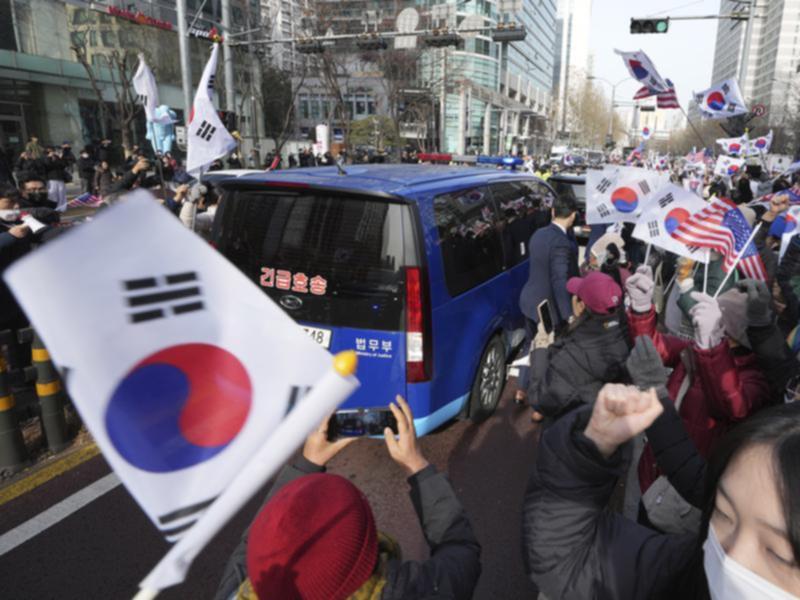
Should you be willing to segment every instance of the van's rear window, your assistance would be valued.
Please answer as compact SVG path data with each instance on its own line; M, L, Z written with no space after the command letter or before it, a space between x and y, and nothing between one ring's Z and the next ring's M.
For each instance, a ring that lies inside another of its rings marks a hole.
M410 211L407 205L366 197L334 196L321 193L249 192L227 192L224 197L215 241L221 252L297 320L334 326L398 331L402 329L405 281L404 267L415 263Z

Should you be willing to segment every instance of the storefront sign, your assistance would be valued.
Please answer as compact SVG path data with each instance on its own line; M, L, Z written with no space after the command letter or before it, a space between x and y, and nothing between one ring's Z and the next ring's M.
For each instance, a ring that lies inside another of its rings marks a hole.
M135 12L110 6L107 10L108 14L117 17L139 24L155 27L169 31L173 31L173 26L171 23L151 17L140 12Z

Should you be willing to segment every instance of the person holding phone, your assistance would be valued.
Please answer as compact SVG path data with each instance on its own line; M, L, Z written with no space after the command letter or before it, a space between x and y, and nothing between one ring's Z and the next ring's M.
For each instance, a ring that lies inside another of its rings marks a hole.
M527 395L534 411L544 417L554 419L579 404L592 404L603 384L622 381L625 375L625 363L630 351L624 312L622 289L609 275L595 271L583 277L573 277L565 285L571 295L572 317L567 331L556 341L547 331L546 302L540 305L541 317L531 356L532 373Z
M344 437L330 441L328 418L307 439L301 456L281 471L264 504L229 561L216 595L215 600L299 598L306 600L343 600L350 598L393 600L437 597L467 600L471 598L481 572L480 547L464 510L447 478L428 463L419 446L411 410L406 401L400 396L389 408L397 424L397 436L388 426L383 432L388 452L408 477L411 499L430 548L430 558L423 561L402 561L398 544L388 536L378 531L367 499L350 481L342 477L325 473L325 465L357 437Z

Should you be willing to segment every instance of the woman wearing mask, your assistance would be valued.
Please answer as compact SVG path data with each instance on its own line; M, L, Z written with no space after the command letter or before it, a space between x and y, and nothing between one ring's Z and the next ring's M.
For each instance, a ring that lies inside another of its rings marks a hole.
M624 599L653 598L763 600L789 600L800 597L800 467L800 404L794 403L766 409L731 431L712 457L708 467L706 501L699 533L666 536L604 509L625 466L623 444L646 429L662 414L663 408L654 390L611 384L602 389L594 405L570 413L542 434L535 470L526 495L523 518L526 571L547 598L607 598Z

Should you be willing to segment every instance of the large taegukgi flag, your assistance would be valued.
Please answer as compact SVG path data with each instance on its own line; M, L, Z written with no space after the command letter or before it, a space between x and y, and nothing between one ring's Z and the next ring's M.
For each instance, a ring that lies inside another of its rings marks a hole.
M614 51L622 57L626 67L633 78L640 82L650 90L654 94L669 92L672 86L657 72L655 66L649 58L643 51L627 52L616 50Z
M215 74L217 66L219 48L219 44L214 44L209 60L205 68L195 95L187 133L187 149L186 171L190 173L200 172L216 160L236 149L237 143L222 123L213 103L213 94Z
M326 384L332 371L332 357L236 268L158 205L146 191L134 193L87 225L45 246L7 269L5 279L45 342L83 419L110 465L154 524L169 541L179 540L147 583L151 590L181 582L194 556L241 504L280 467L314 427L357 387L357 380L338 377L334 393ZM56 258L64 255L84 257L66 264ZM142 244L141 231L147 231L147 244ZM46 281L49 293L42 293L42 281Z
M693 214L703 209L707 204L704 200L693 193L673 184L669 184L659 189L641 215L633 232L635 238L673 253L682 256L704 263L708 263L708 252L704 249L694 246L690 247L673 237L673 233Z
M730 78L701 92L695 93L695 100L703 118L708 119L723 119L743 115L749 112L736 79Z
M586 188L587 192L586 219L588 224L606 224L627 222L636 223L639 215L657 190L668 182L668 176L652 170L630 167L609 166L602 170L591 170L587 172Z

